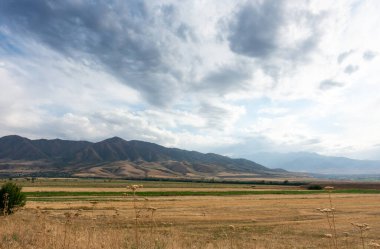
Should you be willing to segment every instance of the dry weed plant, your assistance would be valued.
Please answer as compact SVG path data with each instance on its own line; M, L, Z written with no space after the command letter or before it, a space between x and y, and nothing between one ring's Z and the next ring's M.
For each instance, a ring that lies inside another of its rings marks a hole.
M133 194L133 202L134 216L135 214L134 221L134 225L135 243L135 248L138 249L140 248L139 226L139 220L141 211L142 210L138 208L137 204L138 200L136 194L137 190L143 187L143 185L130 185L126 187L128 188L127 189L131 190Z
M324 237L329 239L328 248L339 249L338 243L338 239L336 227L336 221L335 208L333 205L331 194L335 187L327 186L324 188L328 194L329 204L329 208L317 208L318 211L325 215L329 230L330 233L324 234ZM365 240L367 233L371 228L367 223L351 223L357 232L358 232L361 244L361 249L365 249ZM351 248L348 243L348 239L351 235L347 232L344 232L344 244L347 249ZM380 245L372 240L368 245L373 248L380 247Z
M329 248L339 249L338 248L338 241L336 229L335 212L335 207L333 207L331 193L334 188L335 187L327 186L324 189L326 190L328 194L329 204L329 208L318 208L317 210L323 214L325 215L327 223L328 223L329 233L324 235L324 237L329 239Z
M229 237L230 243L229 243L230 245L230 249L233 249L234 247L235 233L236 231L234 230L236 230L234 225L231 225L229 226L230 230Z
M370 230L370 226L368 224L364 223L351 223L354 227L359 232L361 244L362 245L362 249L365 249L365 241L366 233Z
M343 233L344 237L344 241L345 247L347 249L349 249L349 244L348 240L350 236L350 233L346 232Z
M380 243L374 242L376 241L371 241L368 245L372 248L380 248Z
M156 232L157 224L155 218L155 214L158 209L150 205L148 198L138 198L137 191L143 187L143 185L130 185L126 188L132 192L132 199L134 216L133 221L134 219L133 225L134 224L133 228L134 232L134 243L133 248L139 249L147 247L142 247L142 239L146 244L147 240L151 242L149 247L157 248L161 248L161 244ZM145 229L145 235L149 235L149 239L143 238L142 237L141 229ZM146 233L146 230L149 231L149 233ZM129 196L126 194L127 198Z

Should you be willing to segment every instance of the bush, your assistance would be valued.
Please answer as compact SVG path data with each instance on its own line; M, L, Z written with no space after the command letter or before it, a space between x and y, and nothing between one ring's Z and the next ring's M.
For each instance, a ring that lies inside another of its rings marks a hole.
M318 185L310 185L306 188L309 190L321 190L324 188L322 186Z
M3 185L0 190L0 208L1 214L6 215L11 214L16 211L17 208L20 207L24 206L26 202L26 196L25 194L21 192L22 187L17 185L17 184L10 182L8 182Z

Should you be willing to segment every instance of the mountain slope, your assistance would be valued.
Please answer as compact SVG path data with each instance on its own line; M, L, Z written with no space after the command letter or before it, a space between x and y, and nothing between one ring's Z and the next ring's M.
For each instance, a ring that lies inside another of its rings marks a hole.
M56 139L52 140L41 139L33 140L17 136L7 136L0 139L0 174L14 173L21 174L41 174L57 172L75 176L89 176L122 177L130 176L139 177L204 177L208 176L231 177L247 177L286 174L281 170L273 170L251 161L243 159L235 159L211 153L205 154L194 151L189 151L173 148L169 148L152 143L134 140L128 141L115 137L95 143L83 141L72 141Z
M33 145L30 140L19 136L8 136L0 138L0 158L15 160L17 160L21 158L25 160L29 160L44 159L48 157L45 154Z
M362 160L358 160L342 157L337 157L325 156L314 153L302 152L297 152L293 153L255 153L246 157L249 158L254 158L257 162L265 165L271 168L283 168L283 169L295 172L303 172L329 174L380 174L380 161Z

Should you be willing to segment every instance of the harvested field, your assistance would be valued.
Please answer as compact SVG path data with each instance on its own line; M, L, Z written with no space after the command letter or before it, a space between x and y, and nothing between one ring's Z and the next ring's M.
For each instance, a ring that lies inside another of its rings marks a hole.
M325 213L318 211L317 208L330 208L329 195L325 190L316 194L288 194L288 189L284 187L283 194L261 194L213 196L214 188L201 187L193 184L194 188L187 186L186 191L207 191L212 194L205 196L172 196L134 197L132 191L128 189L128 195L89 196L85 195L69 196L79 189L73 188L74 192L67 191L72 187L61 187L60 190L69 195L46 197L31 197L24 209L11 216L0 217L0 234L2 241L0 248L174 248L236 248L335 248L332 239L328 237L331 232ZM366 248L372 248L370 244L380 243L380 215L379 210L380 194L335 193L331 194L333 201L338 248L362 248L360 233L351 223L367 223L371 228L363 236ZM178 191L185 190L174 185L161 189L155 187L138 189L137 192ZM104 190L111 190L115 193L121 193L122 189L118 192L113 188L102 188L86 187L85 189L95 193L108 193ZM240 191L241 185L235 188L227 185L224 190L220 185L217 191ZM39 187L38 191L54 192L51 186ZM32 193L32 189L24 188Z

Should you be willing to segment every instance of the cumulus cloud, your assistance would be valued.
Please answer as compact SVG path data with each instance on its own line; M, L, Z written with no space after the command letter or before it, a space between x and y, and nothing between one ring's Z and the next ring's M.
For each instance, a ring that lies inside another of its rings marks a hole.
M345 60L351 55L355 52L352 48L351 50L347 51L344 52L339 54L337 58L337 62L340 64Z
M319 87L320 90L327 90L339 87L343 87L344 85L344 83L338 82L331 79L327 79L320 82Z
M370 61L374 59L377 55L377 53L373 51L367 50L369 51L365 51L363 54L363 59L368 60L366 61Z
M240 6L230 24L230 33L228 37L229 45L231 50L236 53L254 58L265 59L271 56L279 56L287 59L300 57L305 59L309 53L317 46L319 38L319 24L324 17L324 13L315 14L309 11L305 8L291 8L295 6L288 6L286 2L280 1L262 1L248 2Z
M230 26L231 32L228 38L230 43L231 50L237 53L248 56L261 58L262 57L266 57L273 53L278 47L277 40L280 27L283 23L284 19L283 6L283 2L269 1L265 1L261 4L258 3L254 4L249 3L245 5L241 6Z
M359 66L358 65L354 65L350 64L351 65L346 66L344 70L345 73L348 74L352 74L359 70Z

